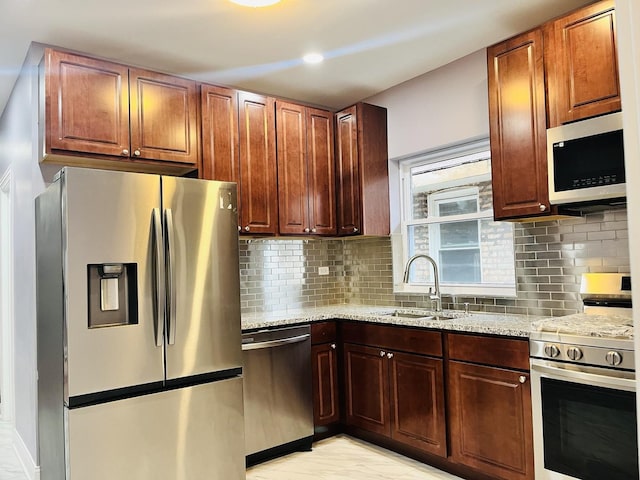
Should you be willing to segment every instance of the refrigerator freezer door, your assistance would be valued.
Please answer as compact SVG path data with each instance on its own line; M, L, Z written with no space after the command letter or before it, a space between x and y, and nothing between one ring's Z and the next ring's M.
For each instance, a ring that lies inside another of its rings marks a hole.
M242 378L235 378L87 407L68 410L69 480L201 480L210 479L241 480L245 478L245 468L242 399Z
M166 360L167 380L171 380L240 367L242 363L241 343L236 185L231 183L172 177L162 177L162 192L168 254L167 275L167 299L168 339Z
M84 395L147 384L160 383L164 380L163 359L163 346L155 346L156 321L154 307L155 296L153 214L154 208L160 208L160 176L73 168L65 168L62 180L63 264L66 300L65 346L67 353L66 370L65 401L82 401ZM129 264L128 276L119 276L118 284L122 293L110 292L109 309L101 308L100 275L107 277L118 275L120 264ZM101 318L125 318L125 322L96 322L90 329L91 315ZM126 309L119 317L116 307L121 310ZM124 296L115 300L114 295Z

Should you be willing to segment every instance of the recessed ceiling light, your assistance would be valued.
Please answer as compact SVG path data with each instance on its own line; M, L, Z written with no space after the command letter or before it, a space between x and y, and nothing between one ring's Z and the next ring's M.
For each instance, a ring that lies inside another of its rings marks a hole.
M272 5L277 3L281 0L231 0L231 2L239 5L251 7L264 7Z
M324 60L324 56L322 54L318 53L310 53L303 56L304 63L305 62L311 64L316 64L321 62Z

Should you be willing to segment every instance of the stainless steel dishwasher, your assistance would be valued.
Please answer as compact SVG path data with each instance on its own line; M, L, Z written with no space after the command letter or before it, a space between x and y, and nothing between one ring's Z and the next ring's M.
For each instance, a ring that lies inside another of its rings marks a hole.
M310 450L313 436L313 409L311 375L311 353L310 326L300 326L257 331L243 334L242 343L244 367L244 394L245 438L247 465L251 465L267 459L298 450Z

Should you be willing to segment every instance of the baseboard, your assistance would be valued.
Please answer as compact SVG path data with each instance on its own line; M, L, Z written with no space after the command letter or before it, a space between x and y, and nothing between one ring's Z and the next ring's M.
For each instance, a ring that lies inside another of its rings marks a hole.
M13 447L26 475L28 480L40 480L40 469L37 465L16 429L14 427L13 432Z

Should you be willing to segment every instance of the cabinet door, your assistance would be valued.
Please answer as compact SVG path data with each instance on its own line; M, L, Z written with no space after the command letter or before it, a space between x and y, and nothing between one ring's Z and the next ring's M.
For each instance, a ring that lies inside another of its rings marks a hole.
M335 168L334 153L334 138L333 117L332 113L322 110L307 108L306 113L307 137L308 194L309 202L309 222L311 229L311 233L321 235L333 235L337 234L336 215Z
M310 232L308 195L306 141L306 126L305 107L295 104L277 101L276 106L277 165L278 189L279 231L284 234L295 234L300 235Z
M391 400L391 437L395 440L412 446L427 452L446 457L446 434L443 365L443 360L411 354L399 353L392 353L390 365Z
M595 3L554 21L547 25L545 31L545 56L548 79L550 127L573 121L621 110L621 105L616 46L615 0L606 0Z
M278 221L275 125L275 102L274 98L239 91L239 116L240 164L240 187L241 225L243 233L277 233Z
M237 91L225 88L206 85L201 85L202 138L202 163L201 178L212 180L239 182L238 125L238 112Z
M127 67L117 64L47 49L45 54L46 140L46 151L57 150L85 153L124 156L129 159L129 114L128 71Z
M130 95L131 152L132 158L153 159L188 164L197 167L198 162L197 107L197 89L195 81L180 78L140 69L129 69Z
M546 123L542 36L541 30L535 30L488 48L489 111L494 217L498 219L535 216L549 213L546 149Z
M497 368L474 365L461 362L449 361L449 403L451 446L451 455L453 460L482 471L487 474L508 480L515 479L533 479L533 442L531 408L531 395L529 375L521 372Z
M386 353L377 348L348 344L344 345L346 412L346 424L383 435L390 436L388 382L388 361Z
M330 424L339 421L338 379L336 345L335 343L312 346L312 364L313 386L314 418L314 426L320 426Z
M358 131L356 105L336 114L336 155L338 210L338 235L350 235L359 233L361 229L361 220L359 174Z

